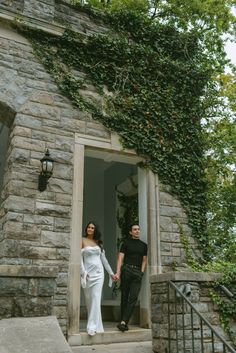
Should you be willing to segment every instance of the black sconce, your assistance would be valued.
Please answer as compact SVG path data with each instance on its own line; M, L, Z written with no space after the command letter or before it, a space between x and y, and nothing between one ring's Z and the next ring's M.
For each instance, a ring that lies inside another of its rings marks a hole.
M52 175L54 165L54 161L50 156L49 150L47 149L44 156L40 161L41 161L41 170L38 181L38 190L42 192L42 191L46 190L46 189L48 182L49 179Z

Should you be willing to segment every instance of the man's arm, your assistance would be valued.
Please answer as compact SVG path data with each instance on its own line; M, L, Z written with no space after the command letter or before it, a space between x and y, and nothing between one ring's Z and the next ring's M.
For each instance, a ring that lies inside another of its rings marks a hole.
M141 272L144 273L147 265L147 256L143 256L141 268Z
M121 268L123 263L124 257L125 254L120 252L118 254L117 265L116 274L115 274L118 281L120 278Z

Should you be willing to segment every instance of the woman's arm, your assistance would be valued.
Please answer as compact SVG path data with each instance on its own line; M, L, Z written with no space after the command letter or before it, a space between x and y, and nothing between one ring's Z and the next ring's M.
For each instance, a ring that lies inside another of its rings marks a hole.
M111 288L112 284L112 279L114 279L114 272L113 272L109 263L105 255L105 251L103 250L102 249L101 256L101 260L104 267L110 276L109 279L109 285Z
M81 248L81 256L80 269L81 281L81 285L84 289L86 287L86 283L88 274L86 270L85 269L83 258L83 252Z

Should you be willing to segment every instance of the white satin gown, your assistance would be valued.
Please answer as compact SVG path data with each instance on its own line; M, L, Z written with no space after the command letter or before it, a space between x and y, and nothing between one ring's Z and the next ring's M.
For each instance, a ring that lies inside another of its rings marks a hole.
M83 288L84 292L86 305L88 314L87 329L88 334L92 336L97 333L101 333L104 332L101 313L101 299L102 291L104 280L104 267L109 275L109 286L112 287L112 280L111 275L114 274L107 260L105 255L105 251L98 246L87 246L81 249L81 284Z

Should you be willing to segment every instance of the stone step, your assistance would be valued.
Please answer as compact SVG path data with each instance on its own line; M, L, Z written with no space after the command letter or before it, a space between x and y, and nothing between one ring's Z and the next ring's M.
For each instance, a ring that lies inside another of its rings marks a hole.
M121 332L116 327L117 323L108 323L104 323L104 327L105 333L98 333L94 336L90 337L84 329L79 333L69 336L68 340L69 346L74 347L84 345L89 345L110 344L114 343L135 342L140 342L151 341L151 329L147 329L141 328L135 325L129 325L129 331Z
M134 342L120 343L106 344L92 345L72 347L72 349L73 353L122 353L120 352L129 353L153 353L152 346L152 342L150 341L146 341L144 342Z

